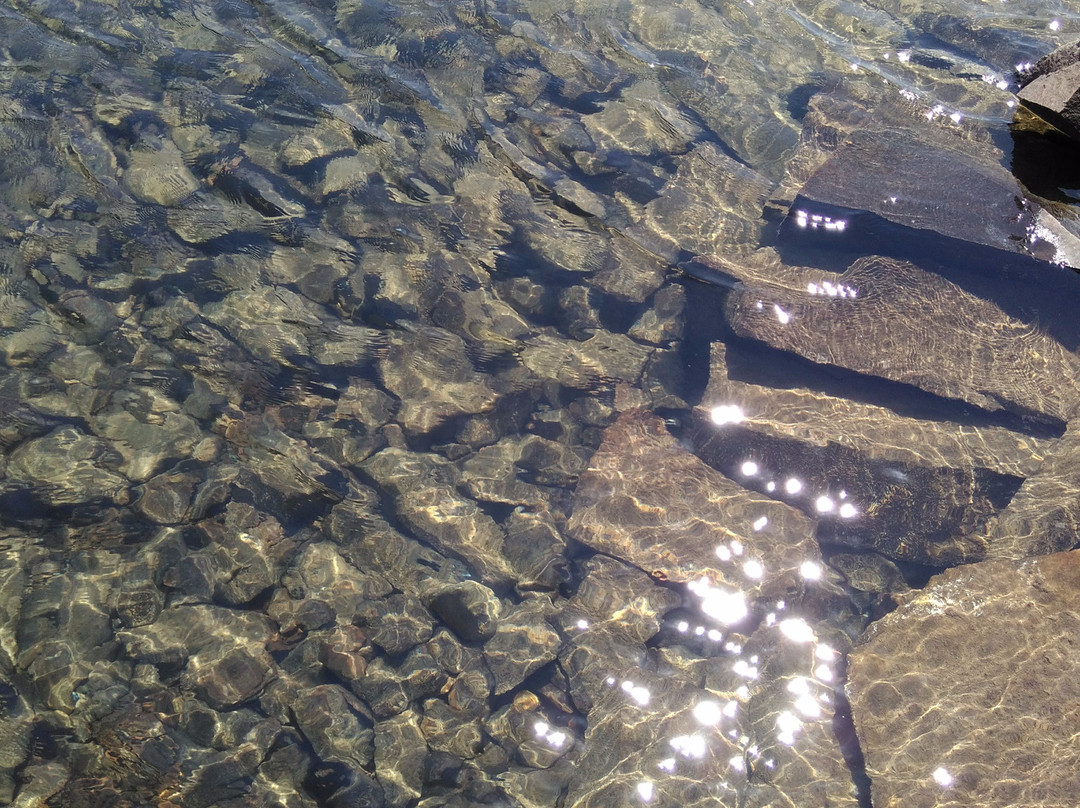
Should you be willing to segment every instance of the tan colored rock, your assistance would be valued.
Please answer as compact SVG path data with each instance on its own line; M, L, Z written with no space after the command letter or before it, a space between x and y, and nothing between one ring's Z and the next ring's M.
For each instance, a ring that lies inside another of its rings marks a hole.
M763 591L781 592L798 580L800 564L820 558L813 536L815 522L785 504L747 490L702 462L670 435L659 417L640 411L626 412L605 433L604 441L581 478L574 496L574 510L567 527L573 537L595 549L626 561L662 579L685 582L703 579L756 596ZM761 577L747 576L745 564L752 559L762 565Z
M991 561L948 570L873 626L849 658L848 693L877 808L1011 808L1015 806L1072 808L1080 791L1080 749L1076 742L1076 728L1080 720L1080 684L1075 673L1080 665L1080 552L1074 551L1023 561Z
M129 164L124 176L124 181L131 193L141 201L153 203L168 207L175 206L200 188L199 183L185 165L179 148L170 140L162 140L158 148L135 148L129 154Z

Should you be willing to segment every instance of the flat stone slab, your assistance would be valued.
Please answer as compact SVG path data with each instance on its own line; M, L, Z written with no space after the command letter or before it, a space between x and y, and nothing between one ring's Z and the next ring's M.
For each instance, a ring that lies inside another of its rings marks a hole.
M854 720L870 777L874 808L952 808L1028 806L1074 808L1080 789L1080 748L1075 731L1080 722L1080 648L1075 639L1080 633L1080 550L1023 561L990 561L948 570L871 628L849 658L848 689Z
M781 284L750 285L730 295L726 315L735 332L823 364L832 365L914 386L944 398L961 400L991 412L1002 410L1025 416L1066 422L1078 408L1073 386L1079 373L1076 359L1055 340L941 277L907 262L875 256L857 260L843 273L830 279L807 272L800 288L793 288L794 273Z
M783 591L787 581L798 580L800 564L821 560L814 536L814 521L789 506L743 488L690 453L667 431L661 418L641 410L624 413L606 432L602 444L579 481L568 526L571 536L596 550L626 561L660 578L683 583L705 578L754 596L766 591Z

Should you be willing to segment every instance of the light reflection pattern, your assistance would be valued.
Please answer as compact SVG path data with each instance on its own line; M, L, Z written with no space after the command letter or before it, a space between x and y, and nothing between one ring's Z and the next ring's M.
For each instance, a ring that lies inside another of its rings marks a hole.
M747 682L733 691L733 698L718 698L715 692L705 691L677 724L681 730L671 734L663 748L658 748L654 764L657 772L665 775L698 776L700 763L712 758L720 768L722 780L712 785L723 790L734 789L741 780L749 780L759 765L775 771L777 764L775 749L796 746L810 725L825 725L832 719L834 667L840 655L830 644L820 642L812 626L801 616L788 616L776 621L776 614L784 612L787 604L777 600L770 614L784 641L812 649L813 675L787 675L778 680L786 697L776 708L771 737L751 737L745 723L749 718L747 707L752 697L769 684L759 682L761 660L757 654L743 654L742 645L730 644L724 649L732 655L731 671ZM610 676L606 682L627 694L630 702L645 706L649 700L649 689L628 679L620 681ZM663 783L661 779L641 779L635 786L635 795L641 803L650 803L662 798ZM700 580L687 587L703 598L718 597L738 603L740 592L728 591L716 596L717 587ZM681 633L695 633L701 626L694 627L684 619L676 626ZM820 565L808 560L816 569L807 569L811 578L820 576ZM713 617L702 607L702 616L706 619ZM715 743L711 738L726 738L725 743ZM730 754L731 747L733 743L739 754ZM547 727L537 727L538 736Z
M810 493L814 514L820 517L837 517L842 520L852 520L860 514L858 506L849 500L847 491L838 485L836 493L822 492ZM764 479L764 491L772 495L781 487L771 473L752 457L744 460L737 467L744 483ZM747 416L742 407L736 404L718 404L710 409L712 423L719 427L729 424L736 424L747 420ZM805 484L800 477L793 475L783 479L782 490L788 497L797 497L805 492ZM760 532L768 523L767 517L761 516L752 525L754 532ZM729 561L733 554L718 546L716 553L722 561ZM846 287L851 298L858 294L854 288ZM774 476L781 477L781 473Z
M822 562L816 557L783 557L770 555L757 536L787 529L782 508L760 500L739 514L743 532L735 539L734 531L703 548L722 564L684 583L689 613L666 624L675 636L675 645L659 644L660 659L672 647L672 661L694 655L707 663L701 689L687 691L688 699L673 702L657 670L647 667L604 677L620 723L635 724L634 713L639 711L643 724L662 722L640 759L626 764L638 773L624 785L626 803L663 804L690 779L706 782L714 794L730 790L738 793L766 769L782 774L795 759L819 760L823 743L830 743L837 655L829 644L820 642L812 625L798 611L802 591L828 586ZM838 519L842 505L856 506L840 484L822 492L800 474L772 468L759 457L734 458L734 476L744 485L759 489L769 482L781 488L781 495L802 498L804 509L821 519ZM711 429L721 432L752 417L736 402L721 402L707 411ZM781 581L786 598L763 593Z

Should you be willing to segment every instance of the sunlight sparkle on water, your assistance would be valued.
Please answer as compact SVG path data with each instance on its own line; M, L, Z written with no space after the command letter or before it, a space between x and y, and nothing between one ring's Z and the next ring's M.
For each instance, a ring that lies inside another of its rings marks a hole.
M648 689L642 686L635 685L629 681L623 681L620 687L636 702L640 705L644 706L648 704L650 700L650 693Z
M697 593L701 600L701 609L707 615L726 625L734 624L745 618L748 612L748 608L744 594L739 591L724 590L707 584Z
M711 700L703 700L696 705L693 709L694 718L701 724L705 726L714 726L722 719L723 712L718 702Z
M821 565L813 561L807 560L802 563L800 567L800 573L804 580L820 580L822 575L822 569Z
M758 464L750 459L742 463L740 468L741 472L744 476L752 476L756 475L759 469Z
M640 799L645 802L651 802L654 796L654 784L649 781L643 781L637 784L636 790Z
M795 733L802 727L803 723L800 718L793 713L788 711L784 711L776 718L776 724L779 731L777 737L778 741L787 745L793 745L795 741Z
M676 736L670 740L670 744L677 753L686 757L699 759L704 757L707 750L705 738L699 734Z
M812 627L801 618L790 618L780 622L780 630L787 638L799 643L805 643L813 641L815 637Z
M794 704L796 710L804 716L813 719L820 718L822 714L822 710L820 704L810 694L805 694L798 697Z
M745 416L741 408L737 405L728 404L730 405L719 405L712 408L711 413L711 418L714 424L719 425L725 425L731 423L739 423L745 420Z
M934 780L942 787L949 787L953 782L953 777L944 767L938 767L933 773Z

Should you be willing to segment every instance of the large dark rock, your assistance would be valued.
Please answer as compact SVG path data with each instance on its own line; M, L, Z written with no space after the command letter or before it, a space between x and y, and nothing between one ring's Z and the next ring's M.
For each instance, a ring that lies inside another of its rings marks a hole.
M1020 73L1021 87L1017 96L1027 108L1061 131L1075 139L1080 139L1080 41L1059 48Z
M491 638L495 633L502 608L501 603L491 590L475 581L464 581L458 584L442 587L429 596L428 607L443 620L462 641L469 643L481 642Z
M767 592L779 596L800 582L799 565L820 557L813 535L814 522L789 506L748 490L703 463L668 433L661 418L638 410L624 414L604 434L604 440L578 484L568 528L573 537L595 549L629 563L661 579L682 582L707 580L729 591L743 591L751 600ZM710 595L718 609L723 595Z

